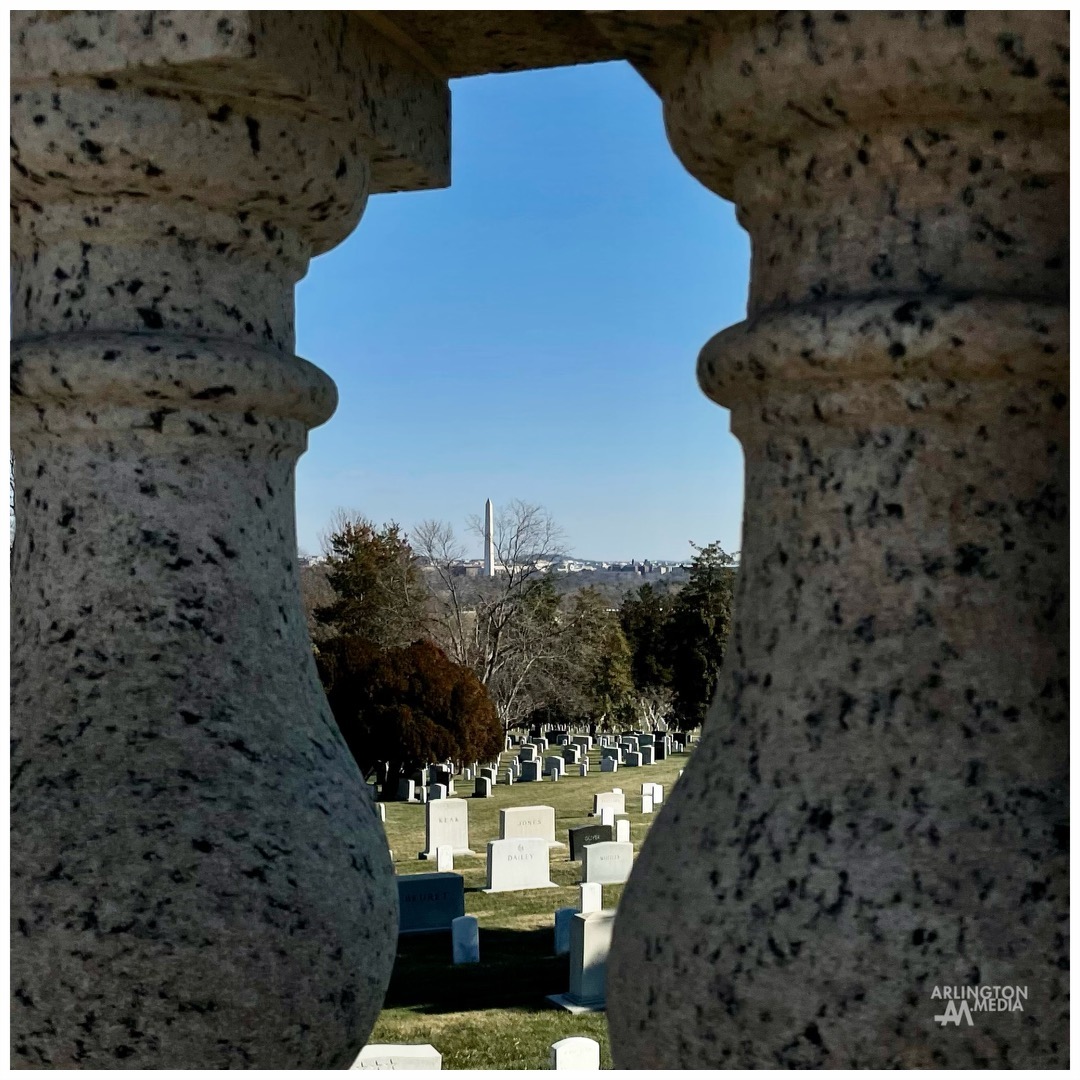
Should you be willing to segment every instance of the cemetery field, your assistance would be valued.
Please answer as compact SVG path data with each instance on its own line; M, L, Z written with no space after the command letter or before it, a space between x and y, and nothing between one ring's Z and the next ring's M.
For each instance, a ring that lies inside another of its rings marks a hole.
M631 839L637 852L655 815L641 815L641 783L660 783L667 797L689 755L673 754L656 765L599 773L599 749L589 753L590 776L566 776L559 780L495 785L491 798L472 798L473 783L457 776L455 797L468 801L470 856L454 856L454 870L465 878L465 911L479 919L480 963L453 965L449 931L399 938L397 959L383 1010L369 1041L373 1043L430 1043L443 1054L443 1069L548 1069L551 1043L578 1034L600 1042L602 1068L611 1068L605 1013L572 1014L546 1001L546 995L565 993L569 985L569 957L554 955L554 913L557 908L577 906L582 863L569 861L569 847L550 849L550 878L558 887L486 895L486 842L499 839L499 810L518 806L545 805L555 807L556 839L567 845L567 828L599 823L589 816L595 794L620 786L626 796L626 815L631 821ZM385 828L398 875L434 872L435 861L416 858L425 846L425 807L419 804L387 803ZM603 886L603 908L616 908L623 885ZM516 750L501 755L500 778Z

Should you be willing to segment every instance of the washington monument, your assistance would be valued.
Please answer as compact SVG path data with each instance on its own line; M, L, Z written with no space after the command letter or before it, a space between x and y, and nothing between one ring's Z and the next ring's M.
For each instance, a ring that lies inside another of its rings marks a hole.
M484 572L486 577L494 577L495 573L494 544L494 527L493 504L489 498L485 505L485 517L484 540L485 544L484 565Z

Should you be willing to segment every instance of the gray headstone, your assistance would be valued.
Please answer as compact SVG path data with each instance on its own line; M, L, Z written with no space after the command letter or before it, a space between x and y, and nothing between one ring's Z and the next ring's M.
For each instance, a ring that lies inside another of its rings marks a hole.
M486 777L479 777L474 784L474 797L479 798L490 798L492 794L492 781Z
M536 782L540 781L540 770L541 766L539 761L526 761L522 763L520 781L523 782Z
M600 771L603 773L612 773L617 772L619 765L618 759L611 757L605 757L601 759L600 766Z
M462 875L455 873L425 873L410 875L400 875L396 877L399 902L399 934L404 935L415 933L450 930L453 919L464 914L464 881Z
M639 752L629 752L624 755L624 765L627 767L640 767L643 763L643 755Z
M571 921L574 916L578 914L577 908L565 907L556 910L554 914L554 932L555 946L554 951L556 956L568 955L570 951L570 943Z
M433 783L429 789L429 801L448 799L448 786L441 783Z
M398 798L403 801L412 802L416 800L416 784L414 780L408 779L401 779L398 785Z
M640 753L642 759L641 763L646 766L655 764L655 757L654 746L643 746Z
M478 963L480 959L479 952L478 920L475 915L463 915L454 919L451 926L452 938L452 955L454 964Z
M577 861L581 859L584 847L590 844L613 840L612 826L601 824L595 824L576 827L568 830L570 854L569 855L570 861Z

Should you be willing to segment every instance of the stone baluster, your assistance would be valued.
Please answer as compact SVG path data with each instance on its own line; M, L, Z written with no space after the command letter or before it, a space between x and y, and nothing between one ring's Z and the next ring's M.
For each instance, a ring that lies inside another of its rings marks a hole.
M716 336L701 352L698 377L706 394L729 409L746 461L745 517L734 631L701 743L650 832L620 905L609 969L608 1012L616 1068L821 1067L1063 1067L1067 1060L1067 241L1067 15L1059 12L843 13L718 15L687 52L653 65L672 144L689 171L735 205L753 241L749 320ZM986 1011L950 1024L939 987L1026 987L1023 1011Z
M294 354L293 289L311 257L342 240L358 220L372 181L372 151L364 108L380 91L352 25L335 13L18 13L13 24L13 311L12 410L17 526L12 562L12 1060L29 1068L348 1068L370 1033L389 979L396 937L396 893L382 827L319 686L299 603L292 475L309 428L328 419L337 399L331 379Z

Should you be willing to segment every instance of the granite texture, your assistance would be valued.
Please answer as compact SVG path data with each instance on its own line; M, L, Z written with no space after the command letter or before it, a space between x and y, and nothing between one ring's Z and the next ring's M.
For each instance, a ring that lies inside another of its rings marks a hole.
M842 13L722 15L688 52L651 61L673 147L695 177L735 204L754 245L748 319L705 345L697 368L702 389L730 411L746 457L745 517L734 631L701 743L651 828L621 902L608 971L608 1016L616 1068L819 1067L1064 1067L1068 1064L1067 397L1068 292L1067 21L1066 13ZM976 1013L972 1024L940 1026L934 986L1026 986L1025 1011Z
M311 106L244 76L271 45L254 25L239 57L226 32L217 52L203 12L75 14L18 13L13 17L16 76L12 85L13 281L12 435L16 461L18 523L12 560L12 1064L24 1068L348 1068L369 1035L389 979L397 931L397 898L384 832L319 686L299 602L292 473L310 427L329 418L337 399L331 380L293 353L293 287L312 255L343 239L359 219L372 177L364 129L371 109ZM303 85L314 52L347 84L362 64L335 17L310 15L292 61L275 45L282 85Z

